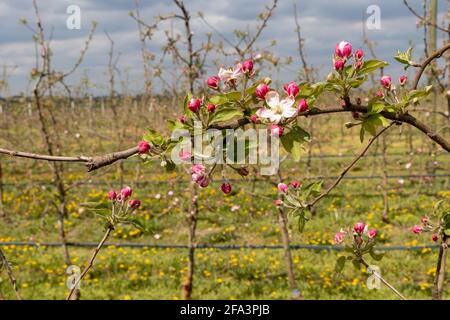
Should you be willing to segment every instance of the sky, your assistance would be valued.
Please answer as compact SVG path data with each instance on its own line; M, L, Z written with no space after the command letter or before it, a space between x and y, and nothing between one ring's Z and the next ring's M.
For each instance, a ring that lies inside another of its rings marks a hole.
M403 4L403 0L280 0L273 16L255 45L261 49L274 40L278 43L271 50L277 57L293 57L293 63L270 75L281 81L290 81L297 77L300 64L292 3L296 3L303 37L305 41L305 52L308 63L319 70L319 80L325 78L331 68L331 58L336 43L342 40L350 41L355 48L367 49L363 43L363 28L371 14L366 12L369 6L374 5L380 9L380 29L366 30L367 37L376 43L375 51L378 57L391 63L386 72L397 78L403 73L402 67L392 59L398 49L405 50L413 43L415 60L419 60L423 53L423 29L415 27L417 20ZM116 51L120 54L117 65L123 79L127 73L130 92L140 92L143 87L143 72L137 24L128 14L135 6L135 0L37 0L46 33L52 33L53 67L58 70L69 71L75 62L89 32L91 21L99 23L92 43L81 66L66 82L73 85L79 83L83 74L87 74L92 84L88 90L93 94L106 94L109 43L105 31L114 40ZM30 0L0 0L0 65L9 75L10 92L1 92L0 95L17 94L29 91L29 73L35 62L35 50L31 31L18 22L23 17L32 25L35 19ZM212 31L197 15L201 10L209 23L229 39L233 39L233 30L240 29L253 31L258 23L255 19L258 14L272 0L184 0L191 14L195 47L205 41L206 33ZM151 24L157 15L174 13L177 9L170 0L139 0L142 19ZM66 11L69 5L77 5L81 11L81 30L71 30L65 25L69 15ZM148 44L148 49L158 57L165 42L164 30L168 30L169 24L165 23ZM449 0L438 0L440 20L449 7ZM410 4L420 13L423 0L409 0ZM218 72L209 60L206 69L211 74ZM183 32L182 25L177 22L173 25L175 32ZM221 63L228 64L234 60L222 58ZM216 44L221 39L213 33L213 40ZM441 36L438 39L438 46L444 40ZM168 70L172 67L168 63L164 66Z

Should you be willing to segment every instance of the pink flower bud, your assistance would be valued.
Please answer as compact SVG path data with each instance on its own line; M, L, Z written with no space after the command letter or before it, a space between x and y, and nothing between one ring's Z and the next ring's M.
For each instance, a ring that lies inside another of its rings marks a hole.
M344 41L342 41L336 45L335 52L336 55L342 58L346 58L352 55L352 47L351 43Z
M232 187L230 183L224 183L221 185L221 189L224 194L228 194L231 193L232 189Z
M185 115L181 115L178 119L180 123L184 124L186 121L186 116Z
M300 184L299 181L295 180L294 180L292 181L291 181L290 185L295 189L297 189L298 188Z
M408 79L408 77L404 75L400 77L399 80L400 85L403 86L405 85Z
M214 104L208 104L207 107L208 112L212 113L213 112L215 111L216 107L216 105Z
M126 186L121 189L120 194L122 199L125 199L131 196L132 195L132 191L131 187L127 186Z
M255 92L256 96L261 100L264 100L266 95L269 91L270 90L268 86L266 84L262 83L256 87Z
M195 98L191 98L188 103L188 107L192 112L196 113L198 112L200 108L202 103L201 99Z
M298 104L298 111L301 112L305 112L307 111L309 107L308 104L306 100L302 98L302 100L301 98Z
M210 88L214 89L218 89L219 85L220 78L217 76L210 76L206 81L207 84Z
M413 233L418 234L422 233L423 229L422 226L418 225L414 225L416 226L413 226L412 231Z
M362 61L357 61L355 64L355 69L357 70L361 69L362 65L363 65Z
M258 116L255 114L254 114L249 117L251 118L249 118L252 123L257 123L258 121Z
M299 89L298 85L294 82L292 82L285 84L283 87L285 92L290 96L294 97L298 94L299 90Z
M345 63L343 60L336 60L334 64L334 67L336 71L340 71L343 70Z
M271 131L272 135L280 137L283 135L283 130L284 132L283 128L277 125L271 125Z
M344 241L345 237L346 234L343 232L340 232L336 233L334 237L334 241L336 244L340 244Z
M359 222L355 224L353 230L354 228L354 232L359 234L363 233L363 232L365 228L365 224L361 222Z
M202 188L206 188L209 184L210 182L210 178L207 176L203 176L197 181L198 185Z
M179 156L182 161L186 161L191 159L192 154L188 151L180 151Z
M422 218L421 216L421 220L422 224L426 225L427 224L429 223L429 218L425 216L423 216Z
M201 174L205 172L205 168L204 165L200 164L194 164L191 169L191 172L197 174Z
M133 199L129 201L129 206L134 209L136 209L140 207L141 203L141 201L136 199Z
M287 193L288 189L288 186L284 183L279 183L277 187L279 191L283 193Z
M377 235L377 229L371 229L367 232L369 233L367 234L370 239L372 239L376 237Z
M114 190L110 190L108 193L108 199L112 201L113 201L117 198L117 194Z
M151 146L150 145L147 141L140 141L138 145L138 150L139 154L145 154L149 152Z
M275 205L278 207L282 206L283 202L281 199L278 199L274 201Z
M359 49L357 51L356 49L354 56L355 54L355 58L358 60L361 60L363 58L364 54L363 50Z
M439 238L437 234L433 234L432 237L432 241L437 242Z
M252 60L247 60L243 62L242 64L241 71L248 74L252 72L253 70L254 65Z
M384 96L384 94L379 90L376 92L376 96L380 98L383 98Z
M381 76L380 82L383 87L384 85L384 87L389 89L391 85L392 80L391 76L387 75L386 75L382 77Z

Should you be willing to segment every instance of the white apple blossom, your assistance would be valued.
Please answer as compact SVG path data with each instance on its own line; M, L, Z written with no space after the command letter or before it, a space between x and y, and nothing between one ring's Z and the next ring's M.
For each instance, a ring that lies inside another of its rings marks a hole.
M274 91L270 91L265 95L265 100L269 108L263 108L259 109L256 113L258 117L268 119L272 123L278 123L284 119L293 117L297 112L296 108L293 107L295 101L294 98L289 96L282 100L280 100L279 94Z
M237 64L235 68L230 68L226 69L222 68L219 69L218 76L220 80L225 82L226 83L235 81L239 79L239 78L242 74L242 66L241 64Z

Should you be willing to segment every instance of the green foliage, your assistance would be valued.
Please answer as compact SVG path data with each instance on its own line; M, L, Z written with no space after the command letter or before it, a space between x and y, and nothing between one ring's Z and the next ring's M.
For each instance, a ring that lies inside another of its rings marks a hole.
M412 51L412 47L409 47L406 52L402 52L398 50L396 56L393 58L402 64L406 65L404 67L405 71L412 63L411 56Z
M209 125L211 125L219 123L228 121L238 117L243 117L244 115L242 111L238 109L230 107L224 107L219 109L214 113L209 122Z
M300 126L295 125L288 133L283 135L280 139L283 146L286 151L291 154L295 161L299 161L301 156L301 150L303 144L310 141L310 135L304 130Z

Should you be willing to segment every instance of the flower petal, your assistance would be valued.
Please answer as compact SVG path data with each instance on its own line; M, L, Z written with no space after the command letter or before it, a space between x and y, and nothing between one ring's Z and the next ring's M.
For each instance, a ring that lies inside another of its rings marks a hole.
M267 105L271 108L276 108L280 101L279 98L279 94L275 91L271 91L266 94L265 98Z
M271 123L276 123L276 124L280 122L282 118L282 115L280 114L273 113L270 117L269 115L269 119Z
M257 116L261 117L262 118L269 118L273 116L274 114L273 110L269 109L261 108L256 111Z
M289 96L279 102L281 106L282 110L284 110L288 108L292 107L295 101L293 97Z

